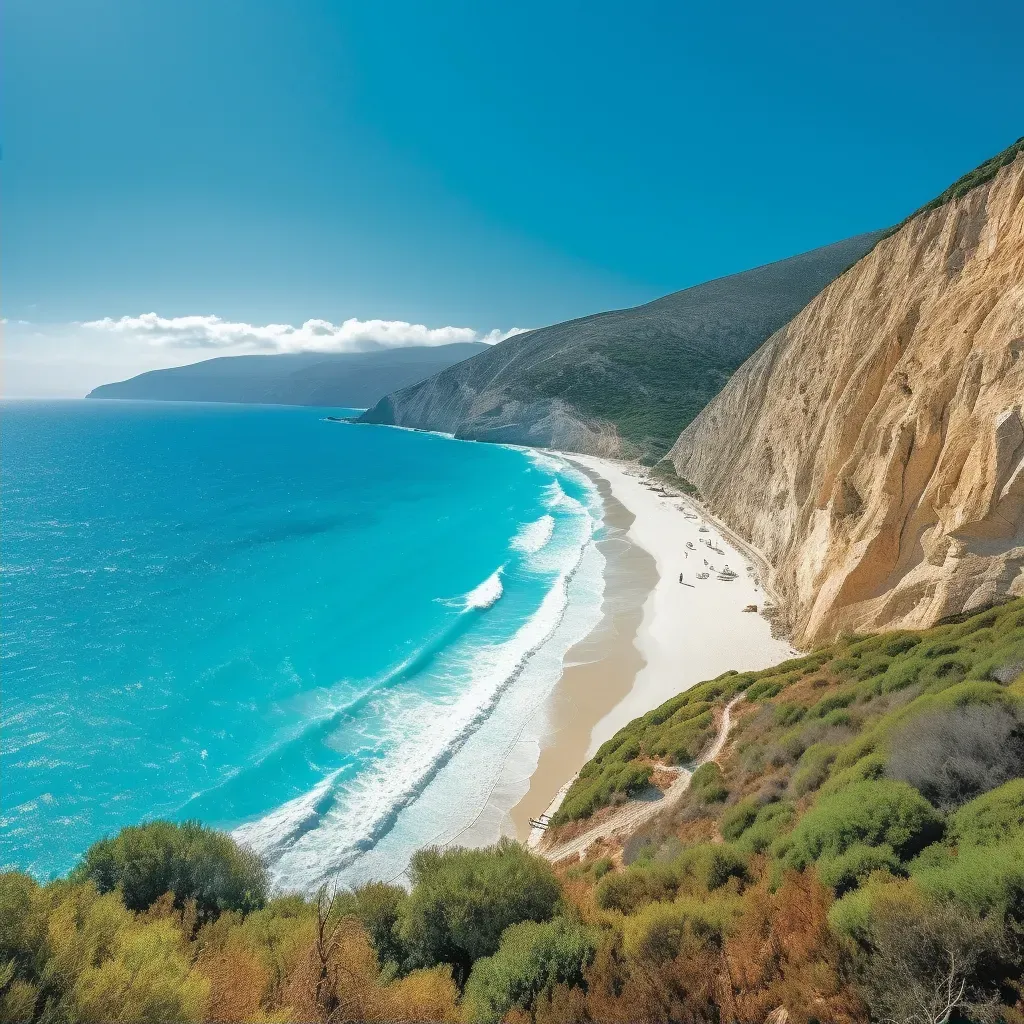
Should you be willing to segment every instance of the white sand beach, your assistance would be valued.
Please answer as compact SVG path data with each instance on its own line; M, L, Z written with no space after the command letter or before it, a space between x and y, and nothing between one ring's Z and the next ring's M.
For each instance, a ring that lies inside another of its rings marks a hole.
M687 688L731 669L742 671L768 667L796 654L787 641L773 637L769 623L759 612L770 598L756 578L759 566L689 499L660 495L661 485L640 466L590 456L560 453L604 482L632 520L625 537L654 560L650 589L637 616L638 625L626 635L622 632L587 667L568 667L551 702L562 705L561 714L548 716L559 725L550 732L525 796L511 814L521 839L529 833L529 819L552 807L574 772L618 729ZM726 565L738 575L730 581L717 578ZM615 578L606 580L606 603L614 596ZM756 604L758 614L743 610ZM709 578L700 581L697 575L706 572ZM633 679L619 677L626 671Z
M768 621L761 615L743 611L746 606L756 604L760 612L767 599L763 585L755 584L746 567L757 568L688 498L664 498L649 487L641 469L609 460L585 456L567 456L607 480L614 495L635 517L628 536L655 559L659 578L644 607L643 617L635 643L645 662L628 696L598 722L592 731L590 754L619 728L683 690L730 669L742 671L769 667L797 653L787 641L773 638ZM739 575L731 582L719 580L716 573L727 565ZM707 580L696 579L700 572L710 572ZM709 550L708 540L724 554ZM679 584L679 573L689 585ZM687 518L684 509L699 518Z

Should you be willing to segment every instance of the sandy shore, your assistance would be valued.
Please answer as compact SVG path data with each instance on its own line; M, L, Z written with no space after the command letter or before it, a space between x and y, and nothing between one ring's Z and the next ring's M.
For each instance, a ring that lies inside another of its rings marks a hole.
M686 499L663 497L646 485L644 472L633 465L581 455L564 455L598 479L606 502L606 525L620 549L608 551L603 624L567 655L566 668L547 710L550 723L528 791L511 813L517 835L523 840L529 835L529 820L549 808L559 791L597 748L624 725L687 688L732 668L741 671L767 667L792 656L789 643L773 638L766 618L743 610L751 603L761 609L767 595L746 570L754 565L712 522L685 516L698 511ZM730 583L717 579L717 571L727 565L740 575ZM699 572L709 572L708 580L697 580ZM708 540L722 555L706 547Z

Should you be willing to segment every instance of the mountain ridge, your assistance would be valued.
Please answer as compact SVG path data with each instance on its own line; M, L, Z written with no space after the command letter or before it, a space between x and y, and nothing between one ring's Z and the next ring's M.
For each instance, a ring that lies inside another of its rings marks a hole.
M410 385L452 364L488 348L482 341L436 346L414 346L353 353L310 352L257 355L222 356L179 367L150 371L120 382L102 385L88 394L89 399L131 399L225 402L367 408L391 388Z
M829 283L870 250L883 233L871 232L767 265L684 289L629 309L606 311L517 335L466 362L384 398L362 417L363 421L446 431L463 438L557 448L604 456L658 458L667 451L679 433L721 387L743 360Z

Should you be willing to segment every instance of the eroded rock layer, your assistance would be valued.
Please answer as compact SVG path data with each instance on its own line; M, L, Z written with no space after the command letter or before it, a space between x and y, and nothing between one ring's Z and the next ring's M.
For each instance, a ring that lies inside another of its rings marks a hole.
M798 643L822 642L845 630L927 626L941 617L1024 592L1024 155L1020 155L992 180L946 205L912 219L834 282L752 356L679 438L668 455L678 474L695 484L708 506L760 550L774 567L774 585Z

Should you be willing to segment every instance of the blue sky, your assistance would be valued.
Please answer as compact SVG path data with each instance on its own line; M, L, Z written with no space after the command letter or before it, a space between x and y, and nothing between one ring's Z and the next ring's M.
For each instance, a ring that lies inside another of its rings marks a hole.
M3 46L3 274L8 366L22 392L69 393L119 372L213 355L210 331L157 338L133 328L142 314L245 325L386 321L502 332L629 304L894 222L1024 132L1023 4L1013 2L710 3L602 2L318 2L314 0L6 0ZM79 328L107 317L120 329Z

